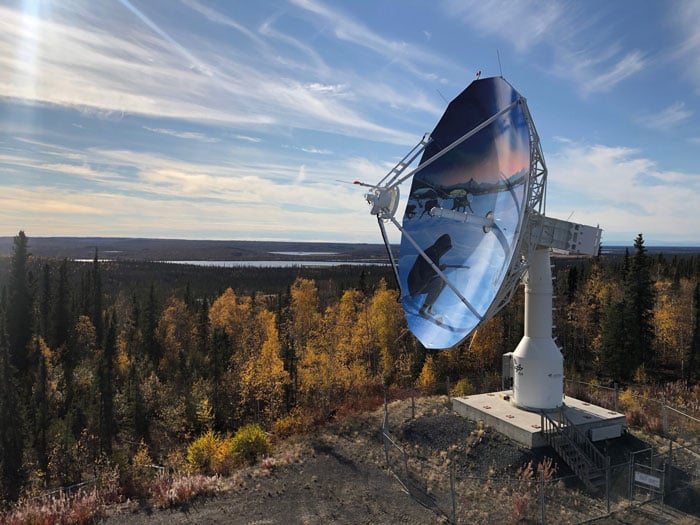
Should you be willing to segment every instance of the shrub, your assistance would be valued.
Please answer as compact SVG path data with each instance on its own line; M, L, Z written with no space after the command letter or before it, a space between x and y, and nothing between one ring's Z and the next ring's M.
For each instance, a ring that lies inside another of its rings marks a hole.
M216 466L219 461L220 450L223 444L223 440L218 437L211 429L191 443L187 450L187 461L191 469L195 471L210 474L214 472Z
M304 434L310 432L314 427L314 417L310 414L306 413L302 410L295 408L286 416L274 422L272 430L275 435L282 437L288 437L297 434Z
M556 478L558 468L551 457L547 456L538 464L537 469L538 473L540 473L545 481L551 481Z
M230 450L234 457L242 463L249 464L253 464L257 458L268 453L271 446L270 439L258 424L249 424L239 429L230 441Z
M467 378L462 378L450 389L450 393L452 397L464 396L468 396L476 393L476 389L470 382Z
M186 474L186 475L165 476L161 475L154 479L150 484L150 492L155 508L167 508L184 504L200 496L214 494L220 489L220 481L218 477L211 477L207 476Z
M103 498L96 488L86 490L80 489L75 494L69 495L62 492L41 498L36 498L29 500L21 500L8 512L0 516L0 523L11 525L28 524L44 524L49 525L68 524L85 525L96 522L105 515L105 507Z
M173 472L180 473L186 471L188 466L187 458L185 456L182 450L178 449L169 451L165 459L165 464L166 468Z
M635 393L629 388L622 391L619 395L619 401L622 407L630 411L639 410L641 409L641 405L639 397L635 395Z

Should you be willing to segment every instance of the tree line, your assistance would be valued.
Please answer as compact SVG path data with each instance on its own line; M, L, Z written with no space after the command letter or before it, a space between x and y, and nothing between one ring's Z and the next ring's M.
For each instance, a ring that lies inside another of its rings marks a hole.
M458 393L499 389L501 353L513 350L522 336L522 290L501 312L454 349L428 353L408 332L395 285L369 269L344 270L342 283L293 274L282 290L249 291L250 282L223 288L220 273L216 292L201 286L173 286L163 274L152 275L150 286L140 281L121 290L114 283L114 269L97 259L77 272L69 261L32 259L26 235L22 231L14 238L14 250L4 277L0 305L0 461L2 499L12 501L24 491L80 482L107 463L128 464L137 449L145 444L154 458L163 463L195 437L211 430L225 435L253 421L280 435L307 429L346 408L361 407L365 399L379 396L384 388L431 387L449 378ZM697 257L649 257L641 235L625 258L556 259L557 333L564 350L567 375L628 383L653 379L696 381L698 372L700 273Z

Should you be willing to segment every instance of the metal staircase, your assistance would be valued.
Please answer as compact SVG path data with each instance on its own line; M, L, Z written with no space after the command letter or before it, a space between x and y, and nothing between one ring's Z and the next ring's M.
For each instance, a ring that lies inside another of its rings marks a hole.
M541 432L547 442L582 481L587 488L593 493L599 492L606 485L606 477L609 467L609 457L604 456L584 433L575 426L560 407L555 417L542 411L541 416Z

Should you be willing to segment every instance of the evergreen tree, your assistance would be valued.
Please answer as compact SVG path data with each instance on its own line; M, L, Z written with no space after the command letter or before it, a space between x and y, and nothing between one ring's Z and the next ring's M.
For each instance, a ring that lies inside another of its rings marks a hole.
M157 367L160 360L161 354L156 334L159 316L159 308L154 285L152 282L144 311L143 336L143 341L145 353L149 358L153 366Z
M59 273L55 299L53 303L52 328L50 341L50 345L53 349L57 349L66 344L69 335L70 327L70 303L69 286L67 272L67 260L64 258L59 267Z
M700 354L700 282L697 282L693 292L693 310L694 314L693 319L693 329L691 342L689 348L688 356L687 379L688 383L697 376L696 370L698 358L698 354Z
M21 231L14 239L14 250L12 258L9 285L8 303L6 309L6 324L11 362L21 379L26 377L28 367L27 346L31 339L33 320L32 294L30 288L30 279L27 268L28 256L28 242L25 232Z
M33 341L33 352L37 363L36 375L32 392L32 401L31 405L33 425L33 430L31 436L39 467L45 473L48 468L48 428L50 423L50 419L48 377L48 371L47 358L48 348L43 340L39 337L35 337Z
M42 274L42 289L39 310L39 334L45 341L49 341L51 330L50 321L52 298L51 289L50 266L48 263L43 265Z
M653 350L654 333L653 312L655 301L655 293L651 274L650 261L645 249L642 234L638 234L634 243L635 253L631 260L625 280L625 306L624 310L625 350L630 356L631 376L638 367L643 365L647 371L655 370L656 360Z
M572 266L567 273L567 287L566 291L567 303L570 304L573 302L576 292L578 288L579 274L579 270L577 266Z
M24 425L17 395L19 387L16 378L16 372L12 363L4 321L0 318L0 476L0 503L4 500L15 501L19 495L24 479L22 464L23 439L22 434Z
M599 374L612 378L619 381L624 381L630 378L632 374L632 356L626 351L626 340L624 314L626 308L625 301L623 300L618 302L614 302L604 308L600 332L600 339Z
M130 364L126 395L126 425L136 439L148 440L148 420L146 407L141 386L141 380L138 368L136 362L132 361Z
M98 250L95 248L95 252L91 274L92 288L92 300L91 302L92 310L90 315L96 331L96 336L98 345L102 344L104 340L104 328L102 304L102 286L99 261L98 258Z
M112 448L112 441L115 434L114 413L114 367L116 351L116 318L114 313L108 323L107 332L104 348L101 354L101 359L99 364L98 381L99 394L100 398L99 403L99 429L100 447L103 453L111 456Z

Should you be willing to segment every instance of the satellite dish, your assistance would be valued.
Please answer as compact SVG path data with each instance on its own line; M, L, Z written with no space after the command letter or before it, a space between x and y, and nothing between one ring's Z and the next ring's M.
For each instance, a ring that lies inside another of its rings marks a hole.
M432 133L426 136L376 185L362 184L371 188L366 197L378 222L401 292L401 299L409 329L427 349L449 348L459 343L510 301L520 280L525 276L526 288L525 337L512 356L514 368L514 403L525 408L555 408L562 403L563 381L563 359L551 336L551 311L552 293L549 254L552 248L568 253L597 254L601 229L545 217L543 208L547 173L537 133L524 98L502 77L476 79L451 102ZM398 262L393 256L385 228L389 221L402 232ZM395 217L399 200L399 186L412 178L402 224ZM422 153L420 162L413 170L409 168Z

